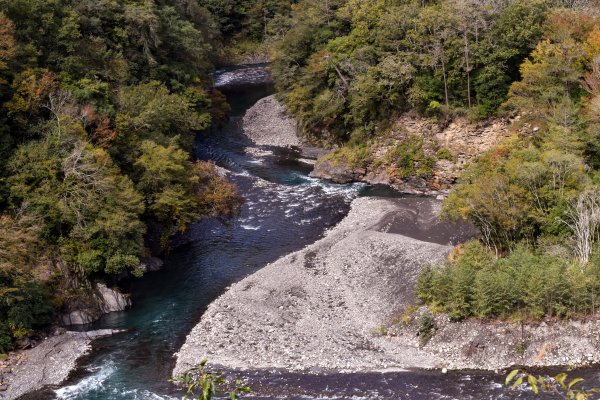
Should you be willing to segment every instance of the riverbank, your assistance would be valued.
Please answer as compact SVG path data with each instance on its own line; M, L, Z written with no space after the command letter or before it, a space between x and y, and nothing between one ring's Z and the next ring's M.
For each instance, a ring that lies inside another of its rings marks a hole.
M27 393L41 389L45 386L62 384L76 368L78 360L90 352L93 339L109 336L119 332L114 330L105 329L96 331L82 332L67 332L59 333L44 340L38 345L32 349L11 353L7 359L0 361L0 400L14 400Z
M301 142L297 135L297 127L295 121L290 116L286 115L284 107L276 99L274 94L259 100L245 114L243 118L243 126L244 134L255 144L261 146L270 146L283 147L300 146Z
M464 169L476 158L515 133L510 128L512 121L504 119L490 119L485 121L473 122L464 117L457 117L451 121L444 122L410 113L400 116L375 137L359 146L348 145L330 150L312 146L298 137L299 129L294 119L286 113L285 107L272 95L260 100L247 111L243 119L243 131L252 143L264 149L249 148L250 153L261 155L268 154L267 147L299 148L302 158L313 160L314 168L309 176L342 184L357 182L387 185L403 193L434 196L446 196ZM525 124L519 133L526 133L533 128ZM405 163L407 159L411 160L409 165Z
M513 134L510 121L501 119L492 119L475 123L462 116L443 123L437 120L408 113L391 122L389 127L361 145L357 146L348 145L332 151L318 160L311 175L316 178L329 180L337 183L362 182L373 184L386 184L401 192L422 195L446 195L457 181L461 173L475 158L488 151ZM530 127L523 127L525 131Z
M420 233L418 239L395 233L408 221L416 222L431 232L452 231L422 210L434 212L440 204L434 199L412 198L396 199L360 198L353 202L351 211L341 223L329 231L324 238L302 250L284 257L230 287L228 291L212 303L177 354L175 377L206 358L213 365L234 369L279 369L316 372L337 371L347 372L386 371L413 368L437 368L498 370L515 365L534 366L579 365L600 362L600 342L597 336L599 320L547 322L536 325L477 321L451 322L445 314L435 316L437 328L428 344L421 346L418 334L420 328L419 317L426 310L413 308L415 301L413 289L420 270L426 265L442 262L452 247L442 243L449 238L437 237L435 243L419 240L428 238Z
M391 200L370 198L360 198L354 201L349 215L322 239L300 251L286 256L233 286L210 306L179 352L174 374L182 373L206 356L212 363L231 368L283 368L288 370L335 369L351 371L417 367L435 367L441 360L410 343L396 343L380 335L381 326L412 302L414 284L421 266L442 261L452 246L422 241L390 232L402 220L412 219L423 224L421 234L427 231L434 232L440 223L419 211L426 210L435 211L440 204L433 199L411 198ZM437 238L442 243L450 238Z

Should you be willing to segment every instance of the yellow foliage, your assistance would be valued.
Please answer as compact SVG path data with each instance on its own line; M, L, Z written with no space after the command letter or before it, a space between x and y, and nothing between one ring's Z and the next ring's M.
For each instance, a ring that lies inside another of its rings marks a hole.
M587 55L590 60L600 56L600 26L596 25L590 33L584 45L585 50Z

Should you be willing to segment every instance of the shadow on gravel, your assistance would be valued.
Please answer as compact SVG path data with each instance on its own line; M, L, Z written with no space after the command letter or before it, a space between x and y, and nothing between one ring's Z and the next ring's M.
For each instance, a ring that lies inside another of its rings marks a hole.
M466 221L460 221L456 222L441 220L438 216L441 205L441 201L430 198L422 197L410 197L389 199L398 205L398 209L390 212L379 222L372 229L380 232L397 234L423 241L445 245L456 245L478 236L480 231L471 223Z

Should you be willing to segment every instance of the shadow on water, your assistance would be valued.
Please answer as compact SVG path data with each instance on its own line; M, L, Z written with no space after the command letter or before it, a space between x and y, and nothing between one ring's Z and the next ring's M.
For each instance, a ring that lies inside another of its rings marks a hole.
M199 135L197 141L197 156L202 159L210 159L231 171L230 179L235 182L246 199L240 216L226 225L211 219L192 225L187 232L183 245L167 256L163 270L146 276L130 285L134 307L128 311L106 315L90 328L126 329L125 333L96 341L93 352L82 361L81 367L66 384L29 395L27 399L159 399L180 398L181 394L168 382L174 362L173 356L208 305L230 285L283 255L299 249L321 237L326 228L333 226L347 214L351 200L365 190L364 184L338 185L328 184L308 177L309 167L277 152L266 156L246 151L247 139L240 134L240 119L246 109L273 90L265 65L230 68L215 75L215 82L226 95L233 108L231 122L221 130ZM296 374L281 372L248 371L244 374L257 393L253 398L303 398L484 399L532 398L528 392L511 392L501 386L503 375L465 372L446 374L418 371L381 374ZM397 195L375 187L369 194ZM380 229L390 231L403 228L393 223ZM596 377L597 373L591 369L587 376Z

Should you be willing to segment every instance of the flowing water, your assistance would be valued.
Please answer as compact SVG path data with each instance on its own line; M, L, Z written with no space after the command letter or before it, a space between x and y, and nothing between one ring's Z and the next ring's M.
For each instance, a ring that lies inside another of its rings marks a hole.
M199 136L197 140L197 154L199 158L212 160L231 171L230 179L237 184L246 201L239 217L225 224L214 220L207 220L190 227L181 246L167 256L164 270L150 274L131 285L134 308L125 312L108 314L90 328L126 329L125 333L96 341L93 353L84 360L78 372L62 387L52 388L27 396L28 399L181 399L181 394L169 381L175 353L210 302L224 292L229 285L252 273L266 264L319 239L327 228L338 222L347 214L351 200L365 192L376 193L360 184L334 185L308 178L310 167L295 160L292 154L273 149L273 155L266 152L245 152L249 144L239 131L241 116L256 100L271 93L272 89L265 65L230 68L215 75L215 82L227 96L232 106L232 121L221 129ZM389 399L493 399L536 398L527 390L511 391L503 387L504 374L465 372L442 373L419 371L386 373L340 374L319 375L278 372L250 371L244 374L255 391L253 398L344 399L382 398ZM599 383L597 370L580 370L577 375Z

